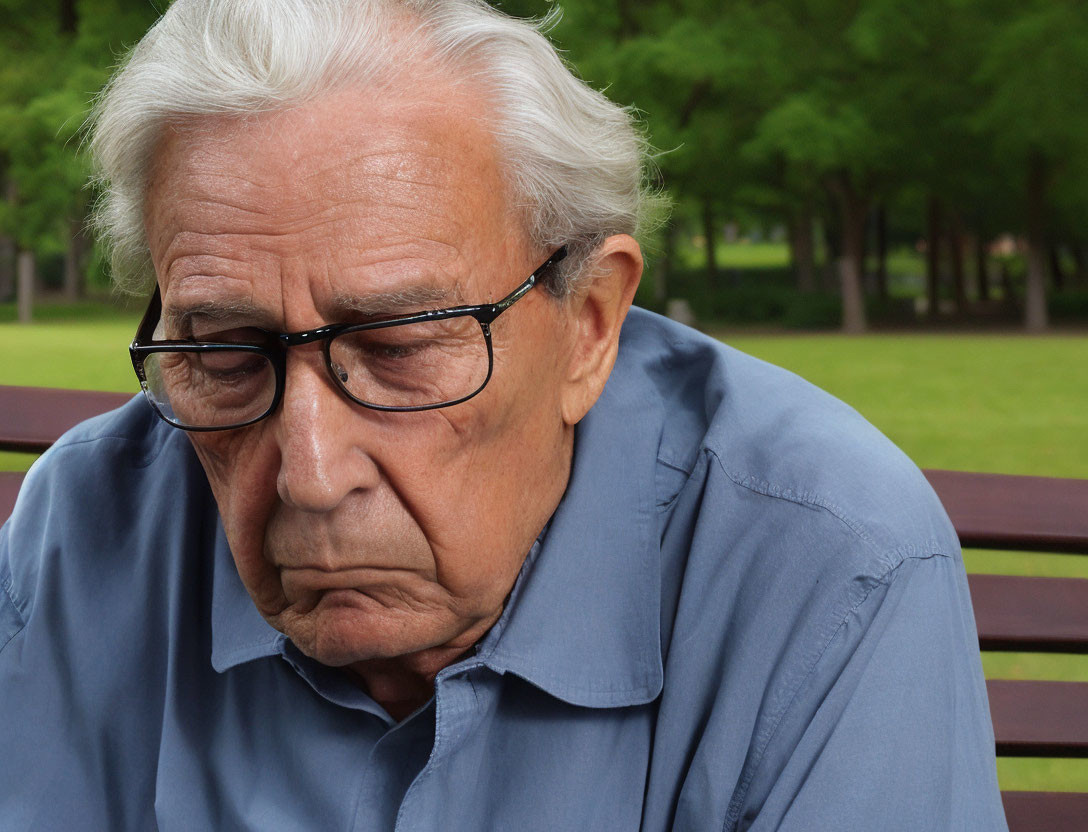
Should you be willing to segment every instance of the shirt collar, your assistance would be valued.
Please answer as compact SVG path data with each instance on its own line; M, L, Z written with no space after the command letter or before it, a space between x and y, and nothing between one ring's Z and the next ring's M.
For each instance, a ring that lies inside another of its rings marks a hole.
M212 645L211 663L216 671L223 672L235 666L258 658L281 653L286 638L263 619L241 581L222 526L217 517L217 531L214 545L213 564L211 623Z
M584 707L616 707L648 703L661 692L663 677L660 635L660 564L654 489L656 461L663 415L660 398L647 390L621 349L620 358L598 402L576 428L574 459L568 487L547 528L527 558L501 619L479 645L477 658L497 672L518 675L556 698ZM261 617L240 580L221 526L216 537L212 613L212 664L219 672L252 659L282 653L285 638Z

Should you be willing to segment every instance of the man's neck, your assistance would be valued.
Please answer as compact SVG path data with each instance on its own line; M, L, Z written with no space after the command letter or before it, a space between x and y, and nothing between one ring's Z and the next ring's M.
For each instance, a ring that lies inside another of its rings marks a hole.
M452 643L413 654L382 659L373 659L352 664L347 669L353 678L395 721L400 722L429 701L434 692L434 679L441 670L461 659L493 625L502 613L501 607L494 615L482 621Z

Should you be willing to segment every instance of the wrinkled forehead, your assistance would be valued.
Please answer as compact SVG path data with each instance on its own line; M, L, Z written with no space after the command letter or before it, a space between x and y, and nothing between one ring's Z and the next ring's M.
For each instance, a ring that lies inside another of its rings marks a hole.
M157 146L148 192L146 219L149 245L167 307L185 285L190 293L207 293L209 286L239 281L253 286L273 278L306 281L329 296L405 292L418 294L421 286L458 294L493 293L480 281L520 264L527 247L519 214L512 205L480 99L453 89L440 96L432 89L428 94L389 96L350 90L285 111L244 119L207 118L167 130Z

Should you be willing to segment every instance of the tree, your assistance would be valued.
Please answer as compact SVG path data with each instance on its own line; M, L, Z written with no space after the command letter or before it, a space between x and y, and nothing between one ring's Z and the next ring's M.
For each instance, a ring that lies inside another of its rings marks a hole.
M90 201L87 160L80 150L79 133L94 94L105 82L118 49L138 39L158 14L148 0L63 0L57 5L46 5L28 0L0 0L0 10L12 24L0 32L0 167L7 196L0 210L0 234L13 240L19 252L22 294L21 310L29 310L28 294L35 283L33 263L41 256L67 254L73 266L79 267L86 245L83 228ZM82 271L80 267L67 274L68 293L77 294Z
M1048 324L1046 289L1048 226L1051 222L1055 181L1068 170L1083 170L1088 120L1083 101L1088 100L1088 10L1080 3L1031 0L1012 4L992 26L977 79L984 89L984 101L975 120L979 128L992 134L1008 176L1019 184L1022 226L1027 238L1027 274L1024 324L1029 331L1042 331Z

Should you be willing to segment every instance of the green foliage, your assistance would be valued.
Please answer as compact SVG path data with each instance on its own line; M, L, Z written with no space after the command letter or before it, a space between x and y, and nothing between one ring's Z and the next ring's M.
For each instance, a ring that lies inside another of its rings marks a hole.
M1023 233L1026 227L1025 193L1027 154L1040 148L1049 163L1049 224L1058 240L1085 241L1083 217L1088 208L1088 6L1066 0L781 0L777 2L684 0L583 0L568 5L554 35L586 78L618 101L641 107L660 156L661 177L680 206L709 204L721 217L755 213L769 223L785 223L802 212L823 216L834 229L839 205L830 196L846 194L860 207L877 203L914 214L916 238L926 235L924 211L916 208L935 196L945 208L945 217L990 240L1002 232ZM528 1L499 4L510 11L543 14L549 4ZM687 226L699 211L679 210L677 221Z
M1081 3L1034 0L1017 4L1017 12L993 26L986 51L976 77L988 94L976 116L977 125L991 134L999 147L1018 158L1037 150L1056 157L1083 150L1088 117L1083 105L1088 91L1088 9Z
M74 14L72 31L62 31L65 2L44 4L33 0L0 0L0 15L14 23L0 30L0 178L7 198L0 202L0 232L42 256L62 253L67 245L69 220L83 221L92 196L86 186L90 169L80 144L80 132L95 93L106 81L110 66L123 46L136 40L156 17L155 7L147 0L67 0Z
M798 293L792 296L784 312L782 322L787 328L806 330L828 330L840 328L842 320L841 303L837 295L825 292L802 294Z
M1088 321L1088 288L1067 290L1062 292L1055 292L1048 300L1048 306L1051 317L1055 320L1062 321L1075 321L1079 322Z
M712 221L743 216L770 226L819 217L833 237L841 233L841 195L848 192L859 206L890 205L892 217L909 218L915 238L926 235L924 204L935 196L966 230L989 239L1003 232L1023 233L1027 158L1035 153L1047 162L1047 224L1055 241L1083 245L1088 239L1083 219L1088 207L1088 5L1067 0L582 0L565 4L551 35L584 78L621 103L637 107L658 154L658 177L677 205L676 224L687 229L708 213ZM0 233L35 251L42 261L61 256L68 244L69 221L84 218L94 195L85 185L88 169L80 133L91 100L122 53L145 32L166 0L0 0L0 15L11 22L0 33ZM712 301L693 284L695 304L748 310L776 305L791 320L831 320L821 306L746 294ZM509 13L540 17L553 10L549 0L494 0ZM91 285L105 285L105 272L97 250L87 264ZM1074 301L1055 299L1059 316Z

